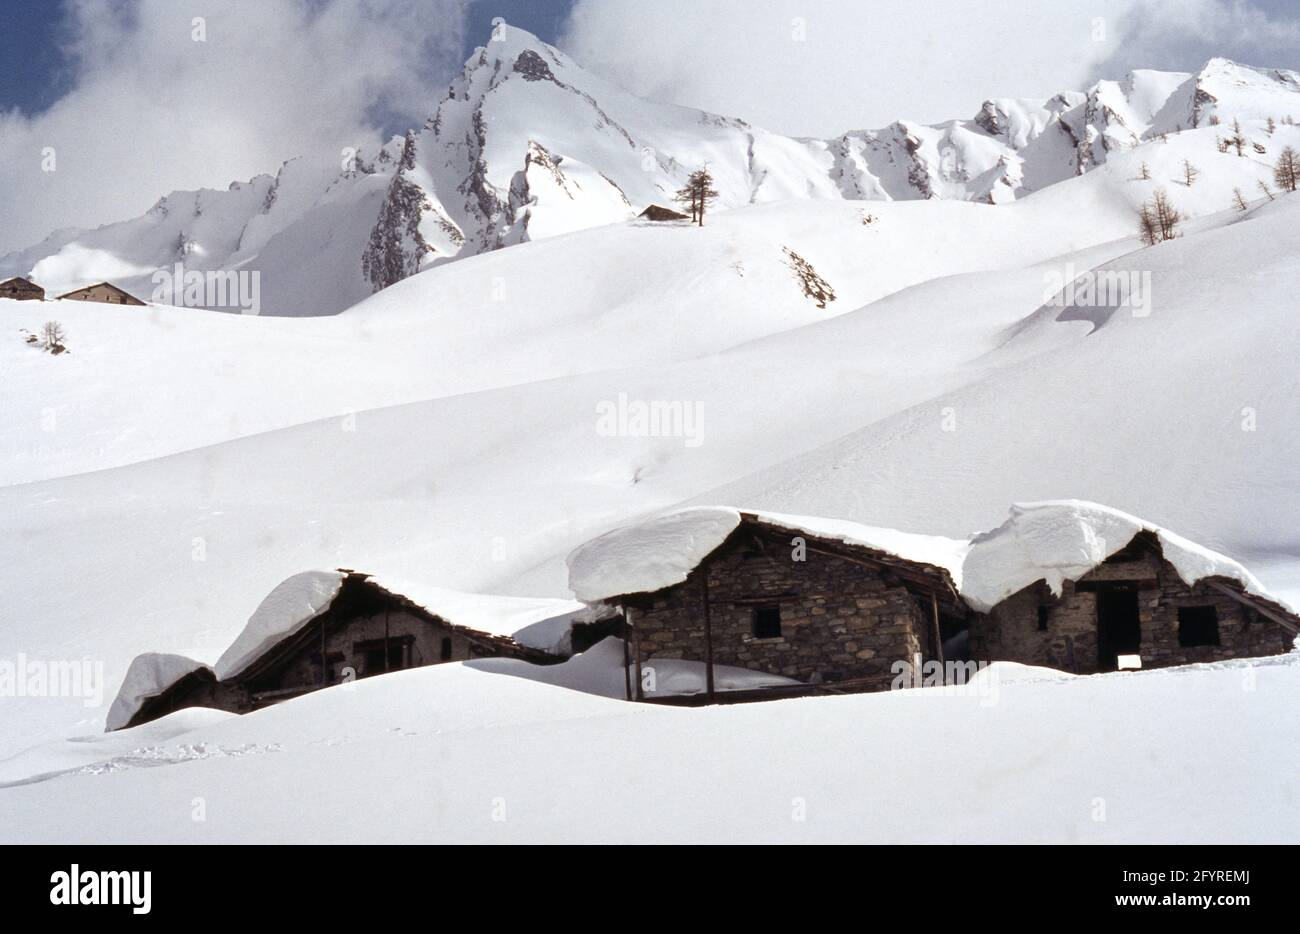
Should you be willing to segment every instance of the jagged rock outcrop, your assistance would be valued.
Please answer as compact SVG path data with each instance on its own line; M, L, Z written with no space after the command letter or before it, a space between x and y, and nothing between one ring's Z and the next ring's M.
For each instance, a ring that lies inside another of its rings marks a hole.
M423 260L435 250L423 237L420 227L425 211L432 211L433 207L422 188L407 176L416 166L414 134L408 132L399 165L391 180L384 203L362 258L362 272L375 291L385 288L419 271Z

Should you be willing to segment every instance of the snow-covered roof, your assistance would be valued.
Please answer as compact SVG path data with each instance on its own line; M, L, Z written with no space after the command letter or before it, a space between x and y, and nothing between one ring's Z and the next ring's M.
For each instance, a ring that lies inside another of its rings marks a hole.
M591 611L581 603L568 599L513 597L462 592L418 582L341 570L314 570L296 574L281 582L262 600L239 635L212 667L215 678L222 681L238 675L275 645L298 632L330 607L349 577L360 580L427 611L452 627L550 652L575 616ZM138 711L145 700L159 694L190 673L205 667L203 663L181 655L146 653L134 658L105 723L109 731L124 726Z
M628 594L652 592L681 582L746 519L819 538L858 546L946 571L963 599L976 611L986 612L1003 599L1042 579L1058 595L1064 580L1078 580L1130 543L1143 530L1157 537L1164 557L1188 585L1212 576L1237 582L1246 593L1293 614L1294 610L1267 592L1250 572L1234 560L1151 523L1113 508L1083 501L1063 500L1013 505L1007 522L968 541L900 532L844 520L718 507L689 508L608 532L575 549L568 557L570 585L578 598L592 604Z
M628 594L652 592L681 582L746 519L809 536L870 549L900 559L936 567L947 572L956 586L960 583L961 566L968 542L942 537L915 534L869 526L847 520L746 510L729 507L694 507L653 518L639 524L612 530L575 549L567 558L570 586L579 600L593 603Z
M452 590L418 582L371 574L367 579L373 584L396 596L402 597L458 628L467 629L494 636L513 639L523 645L549 650L552 646L535 639L531 641L523 631L538 623L559 618L568 619L587 610L583 603L567 599L490 595Z
M146 653L136 657L129 666L123 682L107 714L106 729L112 731L126 726L139 710L145 700L157 695L187 675L206 666L200 662L182 655L159 653Z
M213 668L218 679L224 680L237 674L279 641L296 632L327 609L338 594L347 575L339 570L320 570L296 574L278 584L258 606L237 638L221 656Z
M347 579L361 580L436 616L452 627L496 639L511 640L517 632L540 622L574 615L585 608L574 600L489 595L457 591L421 582L341 570L320 570L300 573L283 581L261 602L236 640L219 659L214 669L219 680L236 676L277 643L301 630L306 624L329 608ZM537 639L521 639L518 644L549 651L551 645L536 644L546 634L538 630Z
M1140 532L1152 533L1158 539L1164 559L1170 563L1184 582L1190 585L1210 576L1236 580L1246 592L1284 606L1264 589L1257 579L1238 562L1146 521L1116 509L1080 500L1057 500L1012 505L1010 517L1000 527L975 537L963 564L961 593L976 611L986 612L1001 600L1042 579L1059 596L1063 580L1078 580L1124 547Z

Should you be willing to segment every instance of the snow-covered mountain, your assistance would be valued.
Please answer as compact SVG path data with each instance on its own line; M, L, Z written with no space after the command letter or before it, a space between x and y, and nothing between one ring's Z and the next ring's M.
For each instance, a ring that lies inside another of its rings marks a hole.
M259 271L263 314L330 315L423 268L497 248L629 219L651 203L669 203L689 171L706 162L716 179L720 208L791 199L909 200L938 198L1004 204L1105 163L1111 154L1218 121L1284 122L1300 115L1300 73L1255 69L1214 58L1195 74L1143 71L1043 100L989 99L973 117L930 126L901 120L881 129L852 131L828 140L787 138L734 118L643 100L583 69L562 52L520 29L501 25L468 62L424 126L372 152L312 154L224 191L175 192L159 200L144 216L90 230L62 230L30 248L0 258L0 275L30 275L53 292L108 278L145 298L154 293L153 273L182 261L187 269Z

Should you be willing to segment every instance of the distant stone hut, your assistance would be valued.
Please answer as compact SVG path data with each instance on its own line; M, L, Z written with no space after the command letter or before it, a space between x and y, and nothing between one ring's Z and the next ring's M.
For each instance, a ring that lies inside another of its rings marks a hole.
M1166 554L1180 544L1168 542L1166 533L1144 528L1131 534L1120 548L1085 571L1073 570L1054 589L1042 578L1022 587L984 612L971 615L969 640L971 658L1020 662L1084 675L1127 668L1153 668L1289 652L1300 627L1300 618L1264 593L1234 561L1205 552L1226 563L1189 583Z
M138 657L109 718L109 729L136 726L183 708L199 706L244 713L332 685L398 670L477 658L507 657L539 664L555 664L566 657L475 626L519 628L581 609L570 601L484 596L430 588L397 587L356 572L310 572L290 578L268 596L235 643L212 668L175 656L162 656L174 663L158 667L157 656ZM158 670L166 672L164 683L148 684Z
M45 296L45 290L41 287L28 279L21 277L13 277L0 282L0 298L4 298L21 301L43 301Z
M655 204L651 204L642 212L638 216L639 218L657 222L684 220L690 220L689 216L669 208Z
M570 582L579 599L620 606L630 640L625 677L629 699L658 700L646 674L658 658L704 662L706 699L740 700L745 692L716 692L714 666L745 668L804 682L793 688L763 687L756 694L796 693L809 684L836 691L885 689L899 673L895 663L942 659L944 638L961 629L966 612L948 567L965 543L866 527L854 523L715 508L688 510L598 538L570 556Z
M59 299L139 306L146 304L121 288L108 282L101 282L96 284L77 289L58 296Z

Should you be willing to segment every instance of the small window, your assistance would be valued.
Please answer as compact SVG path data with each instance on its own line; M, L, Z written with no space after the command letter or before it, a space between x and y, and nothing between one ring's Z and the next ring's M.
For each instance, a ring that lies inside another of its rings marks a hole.
M753 610L752 625L753 637L761 639L778 638L782 636L780 606L775 604L755 606Z
M441 639L440 652L440 660L447 661L452 659L453 651L453 645L451 637L444 637Z
M1183 647L1206 646L1216 646L1220 644L1217 614L1216 608L1211 605L1182 607L1178 608L1179 644Z
M1047 631L1051 607L1046 604L1040 604L1037 608L1037 631Z

